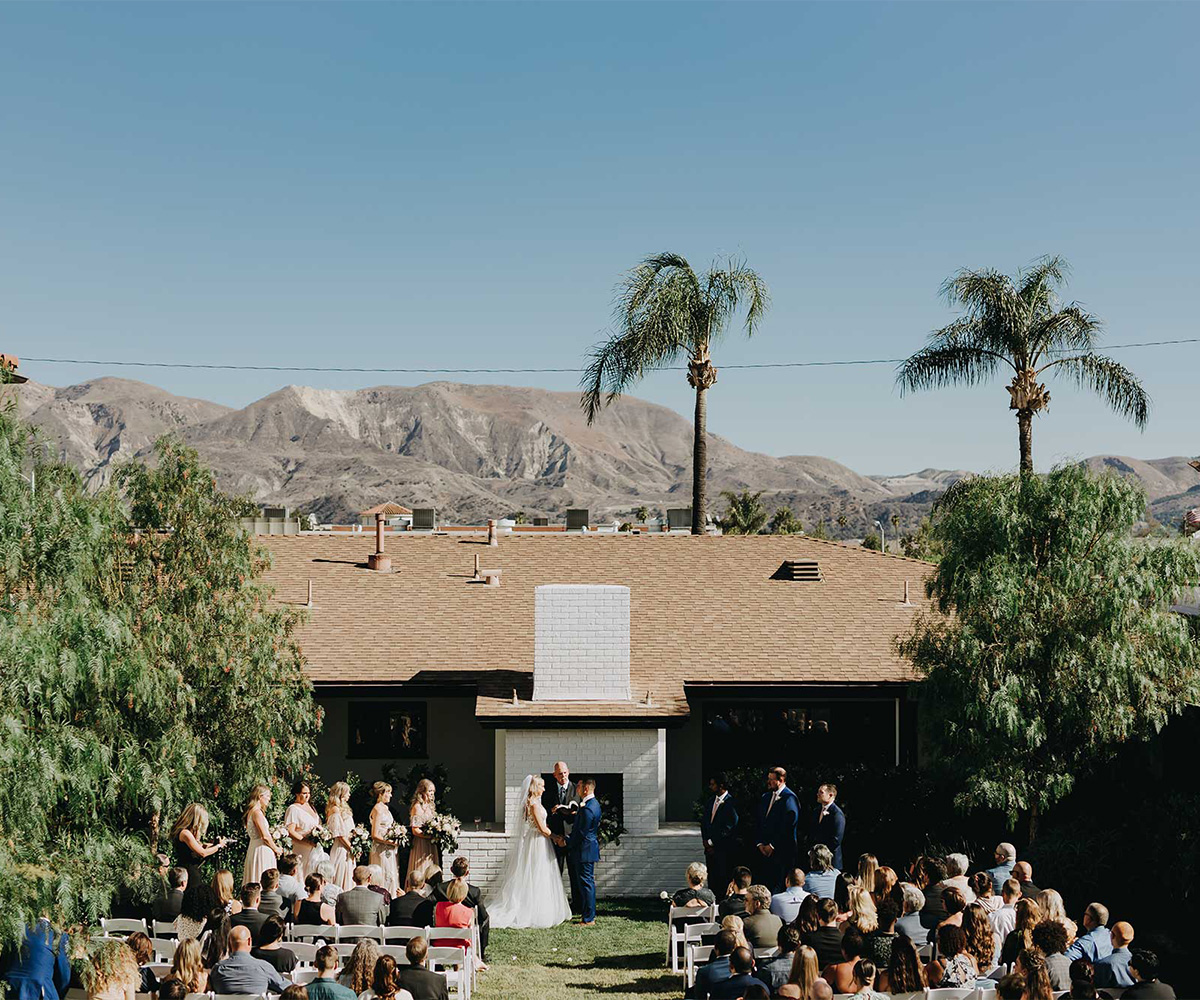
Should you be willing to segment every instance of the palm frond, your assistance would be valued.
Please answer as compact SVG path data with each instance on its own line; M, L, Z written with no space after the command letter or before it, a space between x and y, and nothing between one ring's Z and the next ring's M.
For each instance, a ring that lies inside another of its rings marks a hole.
M1026 327L1027 309L1010 277L994 270L978 271L963 269L942 284L941 293L949 304L962 307L967 317L978 322L973 334L977 346L1006 355L1019 356L1025 346L1021 332Z
M965 343L946 346L931 346L919 351L904 361L897 369L896 381L902 393L954 385L974 385L988 380L1002 362L1011 364L1004 355Z
M1139 378L1118 362L1106 356L1089 353L1048 362L1040 371L1056 368L1062 373L1073 377L1078 386L1090 389L1102 398L1115 412L1132 420L1142 430L1147 423L1151 401Z
M1059 255L1045 255L1036 260L1027 268L1021 270L1018 275L1019 285L1019 294L1028 301L1037 296L1053 290L1065 283L1070 271L1070 264Z
M761 277L742 260L729 260L724 268L715 267L707 275L707 297L711 311L711 334L714 339L724 332L725 326L744 303L746 309L744 327L747 336L752 336L770 304L769 290Z
M1097 335L1102 327L1101 321L1083 310L1075 302L1038 320L1030 332L1030 341L1034 348L1035 357L1050 352L1087 353L1094 349Z

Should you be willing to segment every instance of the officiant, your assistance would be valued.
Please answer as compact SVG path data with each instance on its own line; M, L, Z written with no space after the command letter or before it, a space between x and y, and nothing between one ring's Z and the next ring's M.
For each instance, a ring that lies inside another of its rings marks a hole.
M567 839L571 831L574 811L578 809L580 801L576 788L570 780L570 770L565 762L560 761L555 763L553 771L553 781L547 782L542 798L542 803L547 813L547 823L554 837L554 848L560 874L565 867L567 854L566 846L560 846L557 838ZM572 912L579 912L578 900L574 898L574 885L572 885Z

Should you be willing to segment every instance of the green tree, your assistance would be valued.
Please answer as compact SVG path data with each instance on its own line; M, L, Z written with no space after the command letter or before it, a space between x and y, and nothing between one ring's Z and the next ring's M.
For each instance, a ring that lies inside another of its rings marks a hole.
M739 493L724 490L721 495L725 498L727 505L725 515L719 522L724 533L731 535L747 535L758 534L767 524L768 516L765 508L761 501L763 490L756 493L746 490Z
M809 536L815 539L824 540L828 540L828 530L824 520L818 520Z
M1032 419L1049 405L1050 393L1037 380L1046 372L1062 374L1098 394L1110 407L1142 428L1147 421L1150 401L1138 377L1116 361L1094 352L1101 322L1074 303L1061 305L1056 291L1065 281L1069 266L1061 257L1044 257L1013 278L995 271L962 270L943 284L942 293L950 304L962 307L965 315L932 334L929 345L906 360L899 368L896 380L902 392L960 384L974 385L985 381L1005 365L1015 373L1007 388L1018 421L1020 471L1033 472Z
M797 534L803 531L802 523L791 508L785 506L777 509L770 519L770 531L774 534Z
M901 551L905 556L930 562L939 562L941 555L941 543L934 537L931 517L925 517L920 522L916 532L906 534L900 538Z
M878 534L870 531L864 538L862 542L862 547L869 550L878 551L882 548L880 538Z
M1179 541L1147 543L1133 538L1130 531L1145 507L1145 495L1137 483L1113 475L1095 476L1074 465L1040 476L971 477L955 485L938 504L931 531L943 554L927 588L937 612L919 615L898 648L921 676L922 715L930 739L962 784L955 802L963 809L985 807L1004 811L1013 821L1023 812L1030 816L1030 840L1036 836L1039 816L1070 792L1077 778L1104 764L1121 745L1147 739L1200 695L1200 652L1189 620L1168 610L1180 593L1200 579L1200 551Z
M711 362L711 348L744 305L744 331L752 336L770 303L766 286L758 274L736 259L698 275L685 258L669 252L650 256L624 277L615 310L618 332L605 343L593 349L582 381L582 403L589 425L598 417L600 410L624 393L646 373L686 359L689 383L695 392L692 517L692 534L703 534L706 523L707 435L706 427L707 391L717 381L717 370Z
M650 517L650 511L648 507L649 506L641 505L633 512L636 519L639 523L646 523Z

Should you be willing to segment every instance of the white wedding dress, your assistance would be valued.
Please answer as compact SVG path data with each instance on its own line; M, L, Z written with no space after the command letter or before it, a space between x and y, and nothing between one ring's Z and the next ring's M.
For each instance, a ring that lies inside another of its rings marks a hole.
M492 927L507 928L546 928L555 926L570 919L571 911L550 839L541 834L533 817L525 814L519 822L514 841L507 856L498 894L486 903ZM543 826L546 822L546 811L539 801L531 804ZM520 802L526 803L533 776L527 776L523 784Z

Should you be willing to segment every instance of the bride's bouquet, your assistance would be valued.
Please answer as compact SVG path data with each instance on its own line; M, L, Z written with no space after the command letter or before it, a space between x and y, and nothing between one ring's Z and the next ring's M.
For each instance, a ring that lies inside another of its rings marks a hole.
M449 814L438 813L422 825L422 832L428 836L435 847L443 857L458 850L461 824L457 818Z
M368 828L362 825L356 825L350 833L351 853L354 859L360 859L366 854L368 854L371 848L371 837Z
M318 824L309 832L309 838L324 851L327 852L333 847L334 838L331 832L325 824Z
M270 834L273 841L279 849L285 853L291 852L293 846L292 838L288 832L286 825L281 824L271 829Z
M410 833L409 829L406 825L399 823L395 823L387 830L387 839L395 843L401 848L408 847L410 840Z

